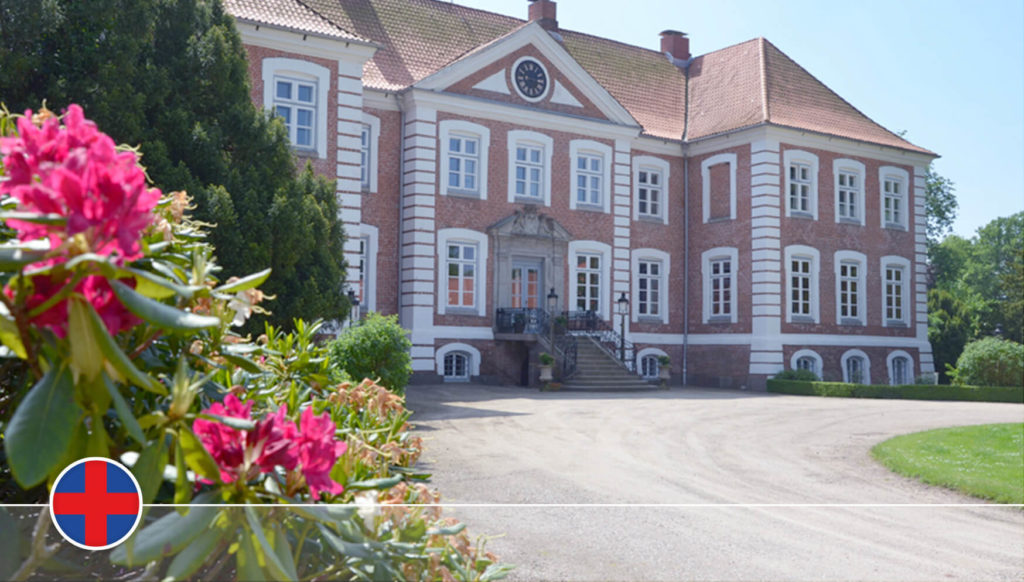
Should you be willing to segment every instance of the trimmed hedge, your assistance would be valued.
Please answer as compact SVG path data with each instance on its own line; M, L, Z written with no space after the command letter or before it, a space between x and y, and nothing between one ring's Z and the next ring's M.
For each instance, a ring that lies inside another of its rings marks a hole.
M767 390L774 393L831 397L926 400L971 401L1024 403L1024 387L992 387L933 385L869 385L833 382L821 382L769 379L767 383Z

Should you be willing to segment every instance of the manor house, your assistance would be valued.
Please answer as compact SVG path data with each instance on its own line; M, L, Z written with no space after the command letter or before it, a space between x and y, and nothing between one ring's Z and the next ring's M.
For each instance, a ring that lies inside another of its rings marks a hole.
M836 94L765 38L758 38L701 55L691 55L686 33L652 30L651 49L561 28L554 0L523 2L525 20L435 0L224 0L235 17L249 58L253 100L283 118L297 158L335 181L345 228L349 284L361 310L397 315L411 336L413 366L418 380L476 380L536 384L538 352L554 353L557 380L611 375L594 353L636 377L656 377L667 355L674 382L756 389L781 369L807 368L827 380L903 384L934 371L927 331L925 275L925 171L936 155L883 128Z

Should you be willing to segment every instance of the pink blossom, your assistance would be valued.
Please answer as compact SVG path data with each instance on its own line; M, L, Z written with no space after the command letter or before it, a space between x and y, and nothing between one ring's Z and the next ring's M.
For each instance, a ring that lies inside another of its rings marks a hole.
M260 473L271 472L277 464L288 470L295 469L298 460L292 443L298 432L293 422L286 419L286 407L281 407L277 412L257 421L254 429L250 431L234 429L216 421L199 418L194 421L193 430L221 469L221 479L225 482L232 482L237 478L249 479ZM251 420L252 400L244 404L233 394L227 394L223 404L215 403L202 412L221 416Z
M303 411L300 421L300 432L295 442L302 471L314 499L319 500L319 492L338 494L343 491L342 486L330 478L329 473L337 460L347 449L346 443L334 440L336 426L326 411L320 416L315 416L311 406Z
M31 122L31 110L18 120L19 137L0 138L0 153L10 179L0 183L0 195L9 195L19 202L18 210L61 215L67 219L66 225L46 225L10 219L8 225L18 231L19 240L49 239L51 248L56 249L78 234L84 235L89 251L108 256L115 256L118 264L141 257L140 235L153 219L152 211L160 197L160 190L146 187L144 174L133 152L118 152L112 139L98 130L93 122L86 120L80 107L72 104L64 117L64 126L54 117L44 120L39 128Z
M193 424L193 430L207 450L221 469L221 479L225 482L232 482L236 477L239 469L245 461L245 450L247 443L245 431L234 429L216 421L197 418ZM224 404L215 403L202 412L222 416L250 420L253 402L249 401L243 405L239 399L232 394L228 394L224 399Z
M122 306L112 289L108 280L101 276L87 276L75 286L74 292L82 296L93 306L111 334L116 334L137 325L141 320ZM26 309L30 311L40 306L60 291L67 281L44 274L30 278L33 290L25 302ZM64 298L32 319L34 325L51 329L60 338L66 337L68 317L68 301ZM124 279L120 281L134 289L135 279ZM3 290L9 298L13 298L14 290L9 287Z

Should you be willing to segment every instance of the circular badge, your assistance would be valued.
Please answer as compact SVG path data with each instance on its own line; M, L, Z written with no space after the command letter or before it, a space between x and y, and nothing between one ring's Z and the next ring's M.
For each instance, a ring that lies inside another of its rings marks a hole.
M65 468L54 483L50 496L50 512L53 523L62 536L73 545L88 550L105 550L120 544L131 535L139 524L143 505L140 486L130 471L120 464L110 459L98 457L90 457L76 461Z

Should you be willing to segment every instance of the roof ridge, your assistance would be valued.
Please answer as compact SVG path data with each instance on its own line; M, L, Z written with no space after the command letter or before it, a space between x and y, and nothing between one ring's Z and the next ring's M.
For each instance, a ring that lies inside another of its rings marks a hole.
M627 47L641 50L659 55L663 55L662 51L624 42L609 38L578 31L569 29L563 29L559 28L555 32L561 34L566 32L572 34L590 38Z
M743 45L750 43L756 42L760 38L764 37L756 37L750 39L738 42L700 55L695 55L694 58L707 56Z
M801 70L817 83L821 85L824 89L837 98L845 105L868 121L905 144L920 149L927 149L916 145L879 123L859 109L809 71L798 62L792 58L768 40L764 39L765 43L775 49L782 56ZM766 121L773 123L770 118L766 118Z
M377 42L373 39L367 38L343 28L309 5L303 0L292 0L297 4L301 6L314 15L326 23L338 30L344 33L352 36L356 38L371 42Z
M767 60L765 48L766 39L762 36L758 38L760 69L761 92L762 108L762 117L765 122L770 121L770 112L768 94L768 83Z
M527 20L507 15L502 13L469 6L462 4L458 4L450 0L424 0L427 2L435 4L439 4L450 8L466 10L500 17L512 20L516 20L524 23L528 22Z

